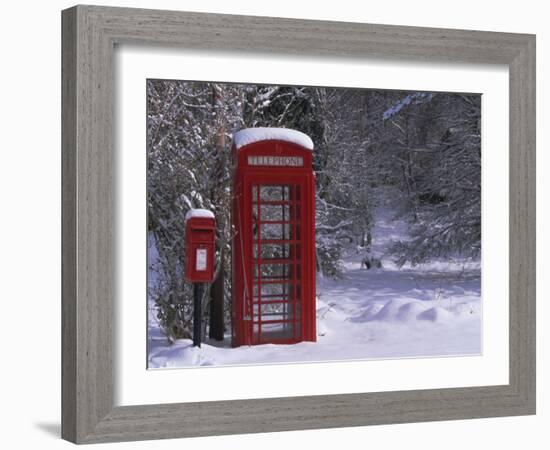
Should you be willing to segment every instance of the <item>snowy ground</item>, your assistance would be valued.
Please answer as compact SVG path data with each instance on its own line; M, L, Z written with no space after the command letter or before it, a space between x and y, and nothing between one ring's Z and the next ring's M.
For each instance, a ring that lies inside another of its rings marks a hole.
M266 345L230 348L230 336L222 343L206 341L200 349L191 347L191 340L181 340L170 346L158 328L153 314L149 313L149 368L180 367L207 365L229 365L360 359L468 355L481 353L481 324L480 263L471 261L435 262L419 266L398 268L387 258L382 257L383 268L367 270L360 268L361 255L350 249L345 258L343 280L318 279L317 294L317 343L306 342L292 345ZM374 252L382 256L392 240L404 235L404 223L390 221L389 217L382 216L374 231L375 243Z

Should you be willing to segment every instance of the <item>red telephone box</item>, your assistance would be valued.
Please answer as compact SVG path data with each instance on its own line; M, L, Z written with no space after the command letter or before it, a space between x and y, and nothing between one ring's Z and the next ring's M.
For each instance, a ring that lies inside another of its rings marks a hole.
M212 282L214 278L214 261L216 224L214 215L211 211L203 209L190 209L186 215L185 220L185 236L186 248L185 277L188 281L197 283L208 282Z
M233 136L234 173L232 219L235 232L232 243L233 266L232 309L232 346L272 343L294 343L302 341L316 341L316 301L315 228L315 177L312 168L312 153L313 145L309 137L297 131L273 128L256 128L242 130Z

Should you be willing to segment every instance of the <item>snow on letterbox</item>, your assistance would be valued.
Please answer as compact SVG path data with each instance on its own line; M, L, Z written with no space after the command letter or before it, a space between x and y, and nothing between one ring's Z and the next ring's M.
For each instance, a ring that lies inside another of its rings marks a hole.
M212 282L214 277L214 263L215 241L216 224L214 215L211 211L204 209L190 209L185 217L185 236L186 248L185 277L187 281L194 282Z

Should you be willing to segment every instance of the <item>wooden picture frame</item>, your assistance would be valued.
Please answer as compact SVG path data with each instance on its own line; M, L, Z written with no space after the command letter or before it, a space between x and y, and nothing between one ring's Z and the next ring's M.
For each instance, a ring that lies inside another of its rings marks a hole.
M76 6L62 12L62 350L62 438L78 443L86 443L357 426L364 425L535 414L535 39L534 35L226 15L89 6ZM113 46L126 43L202 49L355 58L378 57L413 60L500 64L509 66L510 104L510 174L509 385L405 391L114 407L113 374L114 235L113 156Z

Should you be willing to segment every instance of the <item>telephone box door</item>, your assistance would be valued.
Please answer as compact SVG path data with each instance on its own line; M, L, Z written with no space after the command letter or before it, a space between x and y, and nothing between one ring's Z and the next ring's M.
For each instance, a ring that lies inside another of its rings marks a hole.
M305 328L309 325L304 319L304 305L303 299L308 297L306 290L313 288L302 281L309 279L303 271L311 268L313 263L305 245L304 234L309 228L306 212L312 205L304 205L304 201L310 201L311 193L306 191L310 188L303 178L293 177L283 181L271 182L265 175L260 178L252 177L245 183L249 205L244 209L251 212L247 218L248 236L250 240L248 248L252 250L247 259L250 270L248 316L250 320L250 342L254 345L268 342L291 343L303 341L309 332Z

